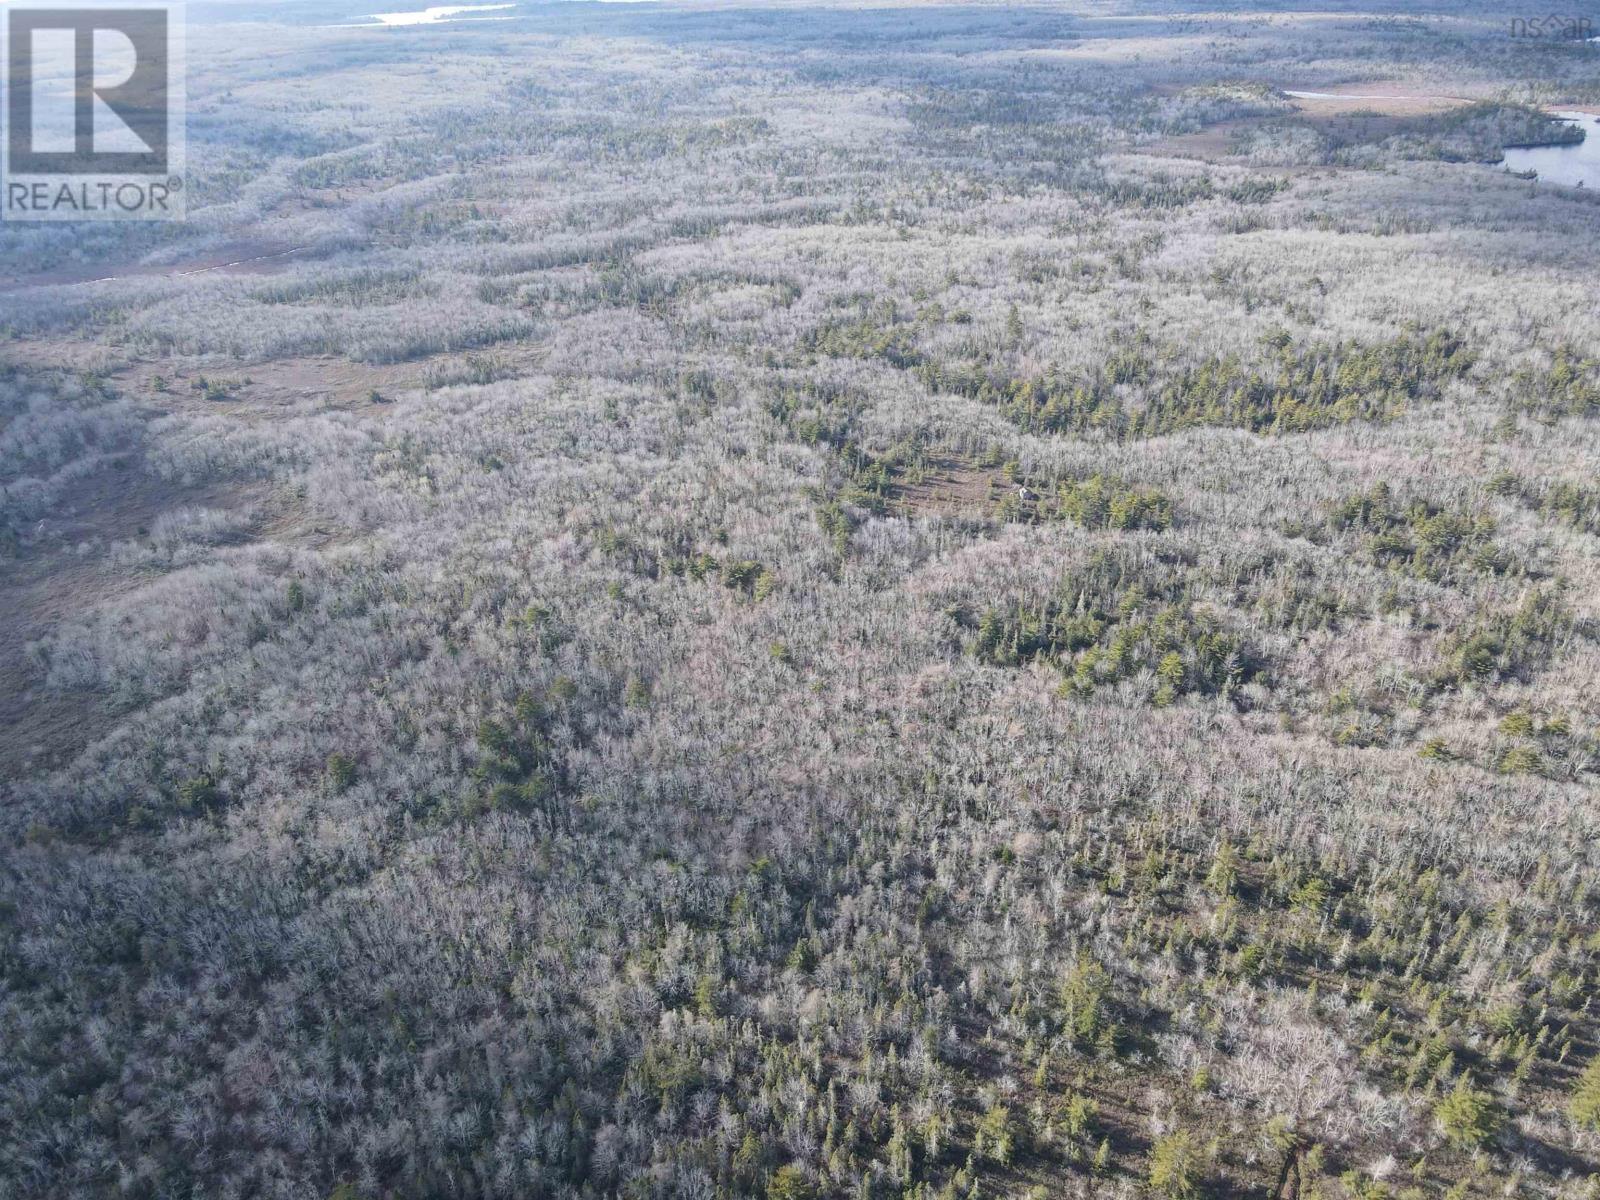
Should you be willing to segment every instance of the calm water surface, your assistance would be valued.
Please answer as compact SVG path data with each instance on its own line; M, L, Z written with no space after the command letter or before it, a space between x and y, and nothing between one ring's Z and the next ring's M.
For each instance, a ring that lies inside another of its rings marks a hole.
M1560 112L1553 114L1583 129L1587 135L1583 142L1557 146L1506 149L1503 165L1508 170L1520 172L1534 170L1541 181L1569 186L1600 187L1600 118L1580 112Z

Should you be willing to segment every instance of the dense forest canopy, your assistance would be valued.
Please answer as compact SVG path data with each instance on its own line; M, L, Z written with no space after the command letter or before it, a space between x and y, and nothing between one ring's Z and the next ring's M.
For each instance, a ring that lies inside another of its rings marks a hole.
M1075 3L1061 5L533 4L384 29L356 7L190 4L187 221L0 227L0 1197L652 1197L903 1200L1058 1197L1591 1198L1600 1195L1600 542L1600 193L1504 170L1507 146L1586 147L1568 113L1600 113L1600 43L1521 32L1493 5Z

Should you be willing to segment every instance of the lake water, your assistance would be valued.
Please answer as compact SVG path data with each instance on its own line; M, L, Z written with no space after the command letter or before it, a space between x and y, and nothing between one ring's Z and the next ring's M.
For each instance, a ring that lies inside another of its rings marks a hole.
M1466 103L1458 98L1452 97L1388 94L1360 94L1289 90L1285 90L1284 94L1296 98L1304 99L1393 101L1414 101L1418 102L1447 101Z
M428 7L422 10L373 14L365 21L326 26L326 28L384 28L478 21L501 21L515 19L515 14L502 11L517 8L517 3L501 3ZM647 3L651 0L597 0L601 3Z
M372 14L370 22L340 26L348 28L376 28L418 25L430 25L465 21L500 20L511 19L509 15L483 16L477 14L511 9L517 6L513 2L478 5L438 6L416 11Z
M1600 187L1600 118L1584 113L1562 111L1553 114L1585 130L1587 136L1583 142L1556 146L1507 148L1502 165L1508 170L1519 172L1535 171L1541 181L1569 186Z

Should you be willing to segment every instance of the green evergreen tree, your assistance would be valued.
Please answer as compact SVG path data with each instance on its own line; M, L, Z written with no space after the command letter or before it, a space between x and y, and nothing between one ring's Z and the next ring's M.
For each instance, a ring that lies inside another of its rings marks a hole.
M1157 1140L1152 1150L1149 1168L1149 1180L1152 1191L1171 1200L1186 1200L1197 1195L1200 1170L1199 1155L1189 1134L1183 1131L1177 1131Z
M1568 1105L1568 1113L1573 1122L1581 1127L1600 1132L1600 1056L1596 1056L1579 1076Z

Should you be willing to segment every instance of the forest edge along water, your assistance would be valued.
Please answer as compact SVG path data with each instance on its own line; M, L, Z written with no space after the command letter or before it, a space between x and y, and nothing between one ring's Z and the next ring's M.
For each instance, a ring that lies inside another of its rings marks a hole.
M1600 118L1592 113L1562 110L1551 114L1581 129L1585 134L1584 140L1547 145L1506 148L1502 165L1506 170L1516 173L1534 172L1533 177L1543 182L1574 187L1600 187Z

